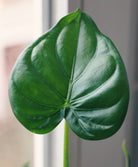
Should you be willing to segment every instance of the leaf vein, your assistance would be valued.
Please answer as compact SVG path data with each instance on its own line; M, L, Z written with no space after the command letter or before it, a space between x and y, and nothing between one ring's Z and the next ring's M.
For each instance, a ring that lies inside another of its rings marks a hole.
M116 67L112 75L104 82L91 92L89 93L88 94L76 99L72 99L71 102L72 103L76 102L80 100L83 100L85 98L86 99L90 97L92 96L90 95L96 94L94 93L98 92L98 90L105 86L108 81L113 79L113 78L116 74L117 70L118 72L117 68L118 67Z
M64 101L65 99L65 97L61 94L54 88L51 87L43 78L40 73L40 71L39 73L37 69L36 71L36 68L33 64L31 57L30 58L30 63L32 64L30 64L32 68L32 70L34 70L37 75L40 79L40 80L45 86L49 88L50 91L58 96L58 97L63 99ZM33 52L33 49L32 50Z
M13 83L12 81L14 87L15 87L20 94L26 99L28 100L26 101L29 101L35 104L40 105L38 106L45 109L50 108L48 109L53 109L57 108L58 107L59 109L59 106L46 106L45 104L41 104L37 101L38 100L31 97L29 97L25 94L17 87L16 83L12 78ZM54 107L55 107L56 108L54 108Z

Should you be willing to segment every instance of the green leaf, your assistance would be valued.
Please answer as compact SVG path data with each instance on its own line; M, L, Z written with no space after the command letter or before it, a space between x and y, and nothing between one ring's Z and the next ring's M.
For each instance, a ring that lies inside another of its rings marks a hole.
M14 114L21 123L28 129L33 132L41 134L47 133L54 129L59 124L63 118L65 118L70 128L81 138L93 140L104 139L114 134L120 127L125 117L128 105L129 94L127 77L124 65L118 52L112 41L99 31L96 25L90 17L78 9L78 10L62 18L50 31L43 35L31 45L22 52L15 65L10 78L9 87L9 96Z

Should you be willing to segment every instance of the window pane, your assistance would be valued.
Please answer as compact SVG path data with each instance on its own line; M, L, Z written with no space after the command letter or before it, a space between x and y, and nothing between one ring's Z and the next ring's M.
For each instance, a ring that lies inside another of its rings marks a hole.
M18 56L23 49L33 40L34 24L34 0L0 0L0 39L0 166L5 167L20 167L28 161L33 167L33 135L20 124L16 119L11 110L8 98L8 82L10 73L13 66Z

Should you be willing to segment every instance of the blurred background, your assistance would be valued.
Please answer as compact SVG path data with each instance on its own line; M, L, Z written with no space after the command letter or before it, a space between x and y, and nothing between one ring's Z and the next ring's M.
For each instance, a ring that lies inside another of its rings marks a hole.
M113 136L106 140L96 141L86 141L79 138L70 131L70 167L125 167L124 156L121 147L123 139L125 139L132 159L132 167L138 167L138 110L138 35L138 0L91 0L93 1L85 0L65 0L63 1L57 0L0 0L0 167L20 167L28 161L32 167L62 167L62 153L63 145L62 147L63 135L63 123L48 135L41 136L33 134L24 128L15 118L11 110L8 98L8 82L11 70L17 58L23 49L35 40L42 33L46 31L51 27L62 17L68 13L73 11L79 8L91 16L98 26L101 31L106 35L110 37L118 49L124 61L128 73L130 88L130 100L128 112L124 123L120 130Z
M0 167L21 167L24 163L29 162L33 163L33 135L29 132L24 129L17 121L13 115L9 103L7 91L8 91L8 82L10 73L13 66L17 58L22 50L32 41L33 37L33 27L35 26L34 21L34 0L0 0Z

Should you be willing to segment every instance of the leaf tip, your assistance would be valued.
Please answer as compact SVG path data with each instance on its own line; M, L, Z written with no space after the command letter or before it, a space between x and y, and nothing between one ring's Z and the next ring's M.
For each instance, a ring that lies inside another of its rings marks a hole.
M78 7L75 12L77 15L81 15L82 12Z

